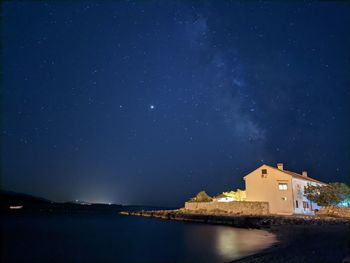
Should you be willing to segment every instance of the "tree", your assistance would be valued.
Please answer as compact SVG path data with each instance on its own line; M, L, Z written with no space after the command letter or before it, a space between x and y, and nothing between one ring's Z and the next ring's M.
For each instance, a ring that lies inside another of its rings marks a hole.
M199 192L195 197L194 197L190 199L190 202L210 202L212 201L212 197L211 197L204 191Z
M350 197L350 189L346 184L337 182L335 183L331 183L327 185L323 185L319 186L311 185L310 184L306 187L305 188L304 195L311 201L321 206L334 206L338 205L342 202L347 201Z

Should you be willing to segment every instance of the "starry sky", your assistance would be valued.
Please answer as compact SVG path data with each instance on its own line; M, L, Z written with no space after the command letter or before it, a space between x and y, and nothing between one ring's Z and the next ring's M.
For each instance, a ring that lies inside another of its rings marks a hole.
M347 2L281 1L41 1L15 2L2 3L2 66L1 185L3 189L33 194L57 201L80 200L99 202L177 206L203 189L212 195L228 190L244 187L243 176L263 163L273 165L282 161L286 169L298 172L307 169L309 176L327 182L348 181L350 172L349 152L350 140L350 125L348 116L350 105L350 6Z

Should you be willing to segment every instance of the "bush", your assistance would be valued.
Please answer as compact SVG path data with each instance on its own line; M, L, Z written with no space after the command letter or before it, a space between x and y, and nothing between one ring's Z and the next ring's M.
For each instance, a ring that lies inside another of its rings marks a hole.
M195 197L194 197L189 200L189 202L210 202L212 201L212 197L211 197L204 191L199 192Z

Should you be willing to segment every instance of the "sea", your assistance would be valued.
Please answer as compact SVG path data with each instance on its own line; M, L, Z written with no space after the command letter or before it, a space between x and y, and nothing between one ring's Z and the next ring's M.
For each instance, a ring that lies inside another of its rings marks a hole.
M1 215L1 262L80 262L84 263L91 262L207 262L229 262L261 251L273 245L276 241L275 235L262 230L243 229L226 226L184 222L141 217L121 216L116 213L102 214L84 214L79 213L65 214L37 214Z

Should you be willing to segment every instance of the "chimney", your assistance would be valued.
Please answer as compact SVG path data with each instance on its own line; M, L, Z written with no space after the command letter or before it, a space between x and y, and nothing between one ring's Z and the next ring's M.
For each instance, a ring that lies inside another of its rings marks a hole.
M302 176L307 177L307 171L303 171L302 174Z
M279 170L283 170L283 163L277 163L277 167Z

